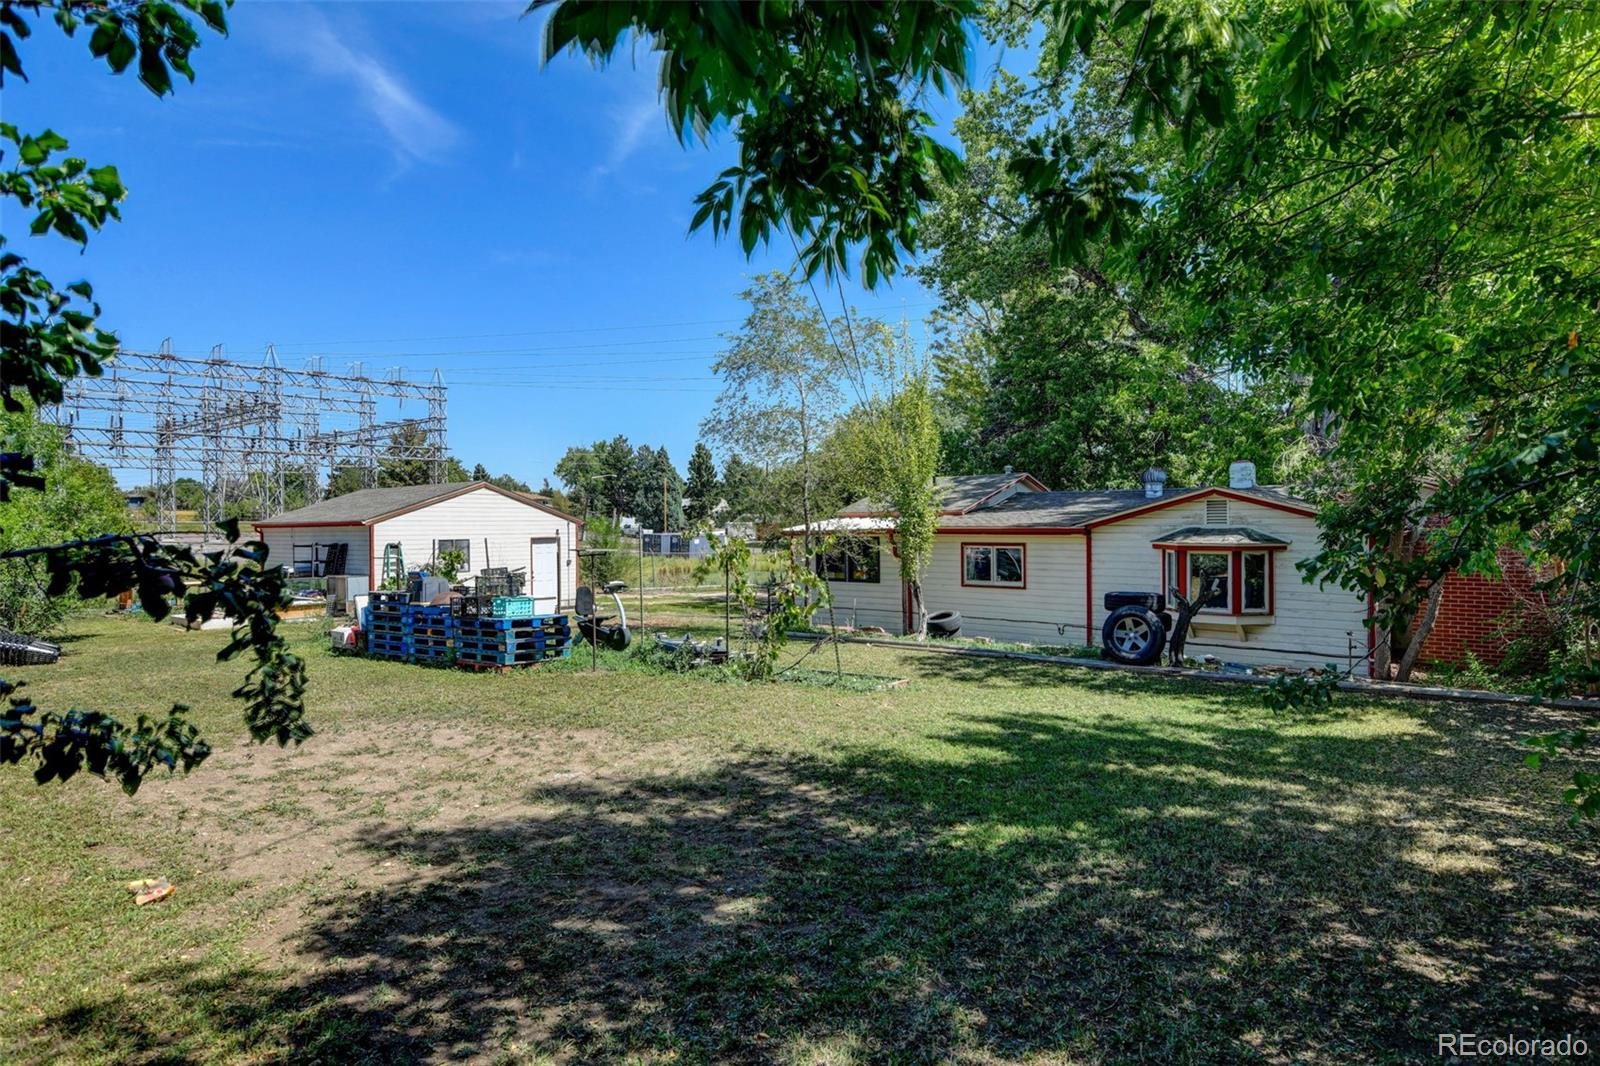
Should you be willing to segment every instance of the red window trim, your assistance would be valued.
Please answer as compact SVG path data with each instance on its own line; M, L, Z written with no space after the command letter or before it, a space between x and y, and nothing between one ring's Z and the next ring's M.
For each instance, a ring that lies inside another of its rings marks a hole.
M1196 545L1179 548L1159 545L1155 545L1158 558L1158 587L1164 596L1171 592L1167 586L1167 561L1169 553L1176 556L1178 589L1180 595L1188 596L1188 557L1190 553L1229 555L1229 610L1210 608L1199 611L1198 616L1240 618L1274 616L1276 579L1273 552L1282 549L1269 547L1211 547ZM1242 556L1246 554L1264 554L1267 558L1266 578L1267 588L1267 609L1244 609L1242 605Z
M1022 590L1027 589L1027 545L1022 543L999 541L964 541L959 543L958 559L960 586L982 589ZM965 575L965 554L968 547L1005 548L1015 548L1021 553L1023 581L1019 584L998 582L968 582Z

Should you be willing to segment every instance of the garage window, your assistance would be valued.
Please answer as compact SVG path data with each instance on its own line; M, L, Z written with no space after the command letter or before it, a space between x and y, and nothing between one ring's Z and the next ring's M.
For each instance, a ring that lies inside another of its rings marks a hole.
M1025 547L1018 545L962 544L962 584L972 586L1025 588Z
M444 553L454 551L461 553L462 562L458 569L458 573L465 573L471 570L471 561L470 557L471 545L470 539L442 539L435 542L435 560L442 560Z

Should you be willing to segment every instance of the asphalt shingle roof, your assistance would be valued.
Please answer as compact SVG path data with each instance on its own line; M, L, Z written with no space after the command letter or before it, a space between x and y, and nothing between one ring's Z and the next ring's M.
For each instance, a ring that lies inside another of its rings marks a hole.
M262 520L258 525L286 525L345 522L357 525L389 513L459 492L469 487L469 483L414 485L364 489L324 500Z
M1013 483L1029 476L1022 473L1005 474L941 476L935 479L934 485L942 492L942 509L946 511L964 511L972 507L988 496ZM882 504L862 497L841 510L845 514L868 514L883 513L885 509Z

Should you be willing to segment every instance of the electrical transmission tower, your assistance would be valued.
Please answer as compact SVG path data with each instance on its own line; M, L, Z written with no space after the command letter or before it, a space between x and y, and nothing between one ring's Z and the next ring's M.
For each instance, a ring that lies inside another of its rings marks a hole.
M64 428L74 453L117 470L148 470L155 497L158 532L175 532L179 475L197 475L205 490L201 516L209 528L226 517L259 518L323 498L330 480L343 469L357 470L363 486L375 485L384 462L426 462L430 480L441 480L446 452L446 389L437 370L429 384L408 383L397 369L385 380L366 376L358 363L345 375L323 371L319 357L300 370L283 366L270 346L261 364L249 365L224 359L220 344L204 359L175 355L167 342L155 353L120 351L100 377L76 376L68 382L61 404L43 410L43 418ZM408 418L407 404L420 410Z

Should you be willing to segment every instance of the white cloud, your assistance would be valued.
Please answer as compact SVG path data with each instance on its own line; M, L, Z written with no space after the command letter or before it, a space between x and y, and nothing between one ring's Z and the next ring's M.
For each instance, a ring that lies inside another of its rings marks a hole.
M653 94L650 98L613 110L616 126L610 151L605 162L594 167L593 176L597 178L616 172L641 146L653 120L664 122L661 105Z
M461 133L458 127L423 101L375 54L360 49L341 39L322 13L304 7L303 22L296 37L297 51L320 73L351 82L362 105L378 123L401 163L436 160L460 142Z

